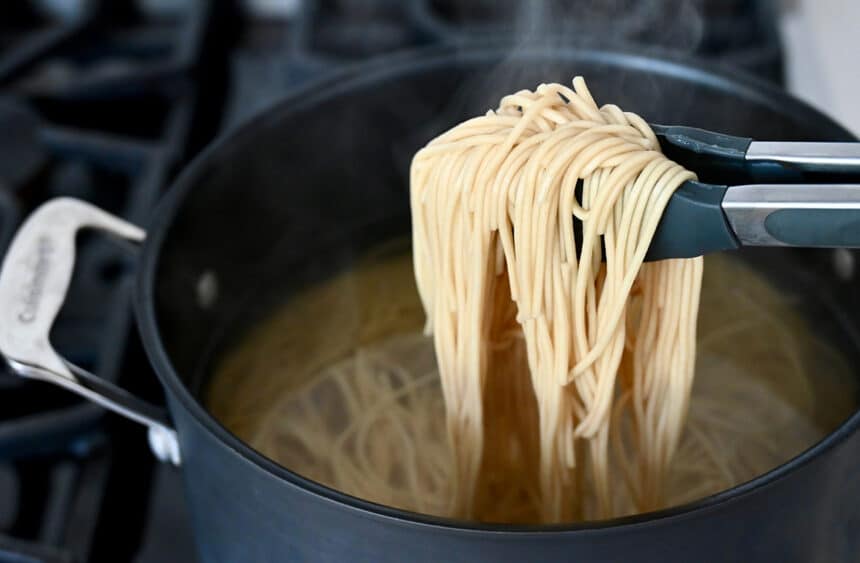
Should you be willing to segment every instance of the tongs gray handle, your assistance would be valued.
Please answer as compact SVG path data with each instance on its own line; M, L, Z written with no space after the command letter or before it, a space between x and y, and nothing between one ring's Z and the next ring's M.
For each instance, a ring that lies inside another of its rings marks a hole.
M42 380L65 388L148 427L150 445L158 458L179 465L180 457L176 432L168 425L166 411L137 398L111 383L101 379L64 359L52 347L49 337L52 326L65 300L74 268L76 233L83 228L94 228L121 239L138 243L144 240L145 232L138 227L87 203L70 198L57 198L44 204L31 214L18 231L4 259L0 276L0 352L16 375Z
M722 203L723 211L736 237L743 246L783 246L860 248L860 184L753 184L727 187Z

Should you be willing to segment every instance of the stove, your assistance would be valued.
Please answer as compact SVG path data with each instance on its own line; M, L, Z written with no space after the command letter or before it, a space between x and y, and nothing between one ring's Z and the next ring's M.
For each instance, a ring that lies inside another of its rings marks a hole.
M178 170L211 139L282 96L287 91L332 70L401 49L509 37L512 47L531 41L609 41L653 45L687 52L752 72L780 84L782 77L782 53L770 2L737 0L661 0L663 10L640 12L630 0L609 3L632 15L617 20L591 2L567 2L561 12L556 3L425 0L188 1L46 0L9 3L0 21L0 251L23 217L42 202L56 196L79 197L145 227L156 202ZM156 462L146 447L145 430L61 390L0 371L0 561L79 562L193 562L195 555L179 470ZM67 301L51 335L56 349L73 362L152 401L164 400L138 340L130 305L135 255L99 237L80 236L75 274ZM691 26L677 26L678 10L690 10ZM524 4L541 8L521 14Z

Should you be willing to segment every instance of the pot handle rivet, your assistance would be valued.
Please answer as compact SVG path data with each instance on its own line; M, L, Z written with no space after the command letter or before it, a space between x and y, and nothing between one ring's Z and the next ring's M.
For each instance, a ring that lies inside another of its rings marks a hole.
M82 228L92 228L124 240L140 243L146 238L143 230L88 203L71 198L56 198L45 203L33 212L18 231L4 259L0 273L0 352L14 373L20 376L46 381L70 390L87 399L148 427L150 447L158 459L178 465L181 458L176 432L170 427L166 411L139 399L121 388L86 371L61 357L54 349L49 340L51 328L66 298L75 263L75 236Z

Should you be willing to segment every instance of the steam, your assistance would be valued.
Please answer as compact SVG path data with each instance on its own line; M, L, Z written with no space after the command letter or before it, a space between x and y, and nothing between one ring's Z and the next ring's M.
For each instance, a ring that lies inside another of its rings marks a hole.
M655 47L688 54L697 52L706 40L705 22L734 14L743 0L301 0L255 0L247 4L259 21L281 21L281 38L271 29L264 35L275 49L260 56L258 44L237 52L233 66L235 94L227 123L234 125L277 100L283 92L334 68L399 51L440 44L471 45L484 42L498 43L512 58L526 50L540 48L550 55L557 50L572 47L596 49L618 47L643 51ZM512 84L511 65L503 65L492 77L500 79L499 85ZM504 91L485 81L483 90L494 93L489 108ZM570 69L567 76L546 79L568 81L577 70ZM533 88L536 84L516 83L519 88ZM282 12L272 12L271 5L281 6Z
M505 55L494 68L466 80L452 97L441 120L450 126L466 115L480 114L495 107L501 95L524 88L533 89L541 82L558 82L568 84L575 74L583 74L590 80L599 63L590 63L584 68L560 65L560 53L573 49L597 52L616 49L636 54L660 56L667 52L688 55L707 47L705 22L719 19L721 9L726 17L737 9L734 0L565 0L471 0L426 0L425 7L442 39L462 46L464 55L483 42L493 43ZM667 107L661 96L665 82L655 75L635 69L630 73L618 68L590 81L597 99L616 104L647 117ZM673 102L677 108L690 108L695 100L675 89Z
M624 42L660 46L683 52L693 52L700 46L704 35L704 10L709 7L712 11L719 10L712 1L707 7L704 0L537 0L529 1L507 0L476 0L470 1L446 0L427 0L430 19L435 19L448 34L457 35L460 40L471 39L484 34L504 34L513 39L513 45L556 44L567 44L585 41L594 45ZM730 2L722 7L727 11L733 10Z

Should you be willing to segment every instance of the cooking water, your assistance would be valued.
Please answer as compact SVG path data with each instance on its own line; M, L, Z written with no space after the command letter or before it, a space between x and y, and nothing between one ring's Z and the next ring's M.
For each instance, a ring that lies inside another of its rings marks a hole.
M293 296L280 309L248 333L220 362L208 390L208 408L228 429L273 460L310 479L367 500L407 510L445 516L450 495L450 459L442 393L435 364L432 340L422 334L424 315L414 284L411 258L406 244L393 244L373 253L351 270ZM803 452L844 421L855 409L856 381L844 356L816 337L791 299L746 264L725 254L706 258L698 327L697 369L686 430L670 471L667 507L692 501L750 480ZM537 513L507 510L504 493L479 507L481 521L537 522ZM618 513L632 513L634 508L620 485L615 500ZM530 494L511 483L510 494Z

